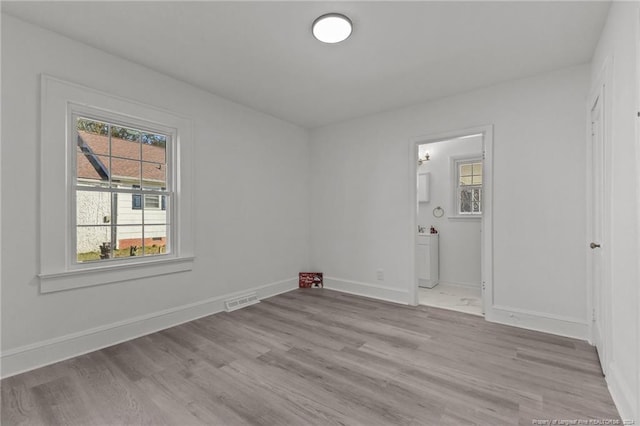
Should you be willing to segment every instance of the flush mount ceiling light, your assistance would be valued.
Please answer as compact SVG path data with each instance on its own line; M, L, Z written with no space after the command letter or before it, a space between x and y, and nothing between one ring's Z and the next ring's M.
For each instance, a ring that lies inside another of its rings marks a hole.
M331 44L343 41L351 35L352 31L352 23L350 19L344 15L337 13L330 13L318 17L314 22L312 26L312 31L315 38L322 42Z

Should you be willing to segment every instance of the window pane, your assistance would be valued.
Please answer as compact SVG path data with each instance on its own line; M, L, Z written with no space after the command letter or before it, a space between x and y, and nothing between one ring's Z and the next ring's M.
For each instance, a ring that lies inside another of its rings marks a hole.
M482 211L482 189L480 188L475 188L473 194L473 212L477 213L481 213Z
M94 154L101 155L109 155L108 128L108 124L103 122L82 118L78 118L76 121L76 127L78 131L78 136L77 145L84 149L88 149Z
M168 225L155 225L149 226L145 225L144 231L145 243L144 255L149 256L167 253L167 245Z
M125 257L142 256L142 226L117 226L115 229L115 236L116 246L114 252L115 257Z
M466 190L462 189L460 193L460 213L467 213L471 212L471 192L470 190Z
M140 144L140 132L136 130L117 126L111 126L111 156L139 160L141 147Z
M124 225L122 224L133 224L142 225L142 194L120 193L113 193L114 219L114 224Z
M123 159L117 158L112 158L112 186L131 188L135 185L140 186L140 170L141 162L134 160Z
M86 150L84 151L79 148L77 151L76 160L77 184L87 186L98 186L105 187L109 185L109 157L107 156L96 155Z
M473 185L482 185L482 176L475 176L474 174L473 179Z
M474 163L472 166L474 175L482 175L482 163Z
M166 180L166 165L158 163L150 163L142 162L142 176L144 189L155 190L159 190L163 189L167 187Z
M163 135L147 133L143 133L141 137L143 145L142 148L142 157L143 161L158 163L165 165L166 163L166 147L167 137Z
M145 225L154 224L164 224L168 223L167 208L168 210L168 196L159 196L147 195L148 198L155 197L157 198L153 201L158 203L158 207L152 208L148 202L146 203L144 213L144 217Z
M76 192L76 217L77 225L107 225L111 223L111 194L107 192L98 192L80 191L80 190Z
M473 177L469 176L467 177L461 177L460 180L460 185L472 185L473 183Z
M91 227L77 227L76 249L78 262L82 262L93 261L110 258L111 240L111 226L93 226Z
M107 135L108 123L100 121L82 117L78 117L76 121L76 127L78 131L83 131L89 133L103 135Z
M472 165L470 164L464 164L460 166L460 175L463 176L468 176L472 175Z

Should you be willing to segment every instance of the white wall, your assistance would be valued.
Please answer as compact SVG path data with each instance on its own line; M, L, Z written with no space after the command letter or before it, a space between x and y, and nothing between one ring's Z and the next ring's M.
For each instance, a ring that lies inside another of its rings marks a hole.
M471 287L480 288L481 282L481 256L480 252L481 244L481 223L480 218L465 219L451 219L455 212L453 208L454 181L451 175L451 157L468 156L482 157L482 136L461 139L425 144L420 146L421 158L424 151L429 152L431 159L418 167L418 173L430 172L430 202L418 204L418 224L427 227L434 226L439 232L439 282ZM444 209L445 213L440 219L433 216L433 208L440 206Z
M2 306L2 347L3 375L69 354L69 350L86 351L122 338L126 338L218 309L222 305L215 297L263 285L276 283L258 290L262 295L297 287L297 272L308 269L309 225L308 135L305 130L225 100L135 64L4 15L2 19ZM196 262L192 272L40 295L38 291L38 203L39 85L40 73L46 73L59 78L172 111L193 119L195 150L195 196Z
M611 118L608 145L609 162L610 166L611 210L610 226L611 230L611 274L609 278L611 286L609 311L612 315L608 335L610 344L608 348L609 362L607 379L613 397L623 419L637 419L640 414L640 355L638 346L639 328L639 282L638 263L640 256L638 245L638 220L639 216L637 148L639 136L636 131L639 71L637 65L636 41L638 37L639 6L637 2L613 2L604 30L592 62L592 85L596 83L603 65L608 58L612 59L610 95Z
M314 204L311 211L311 256L313 268L324 271L331 287L408 302L413 273L410 269L413 242L410 231L410 184L415 178L409 173L410 141L422 135L431 135L490 124L494 125L493 201L494 258L493 307L487 311L487 319L583 338L587 337L584 233L585 229L585 106L590 67L584 65L517 81L509 82L449 98L316 129L311 134L311 193ZM377 269L384 269L384 282L376 279Z

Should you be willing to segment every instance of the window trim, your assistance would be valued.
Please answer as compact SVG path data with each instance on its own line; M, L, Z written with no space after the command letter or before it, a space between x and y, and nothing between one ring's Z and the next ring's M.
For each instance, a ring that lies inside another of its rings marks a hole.
M193 165L192 120L169 111L42 74L41 82L40 176L40 292L44 293L129 280L191 270L194 258L193 203ZM72 238L76 236L72 229L75 204L70 198L74 198L75 152L70 143L70 133L75 131L74 112L87 117L87 110L100 115L95 118L135 127L144 122L144 129L170 135L172 143L173 166L171 172L174 192L169 207L173 209L171 229L173 233L171 252L165 255L119 259L115 262L102 263L98 262L74 263L76 253L71 254Z
M459 201L459 191L460 187L459 182L459 165L462 163L482 163L483 179L483 183L481 186L484 194L484 162L482 154L478 152L478 154L451 156L450 159L450 167L451 189L450 193L451 199L451 208L452 214L447 218L451 220L481 220L483 216L483 212L477 213L460 213L458 205ZM482 210L484 210L484 196L481 200L482 206Z

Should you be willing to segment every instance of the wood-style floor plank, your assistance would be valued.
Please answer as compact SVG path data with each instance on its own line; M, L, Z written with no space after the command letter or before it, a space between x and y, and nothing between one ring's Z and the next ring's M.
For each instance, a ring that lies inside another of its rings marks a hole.
M530 425L533 419L619 419L600 369L596 352L587 342L486 322L481 317L423 306L408 307L327 290L313 289L285 293L238 311L210 316L33 371L2 380L2 425L363 425Z

